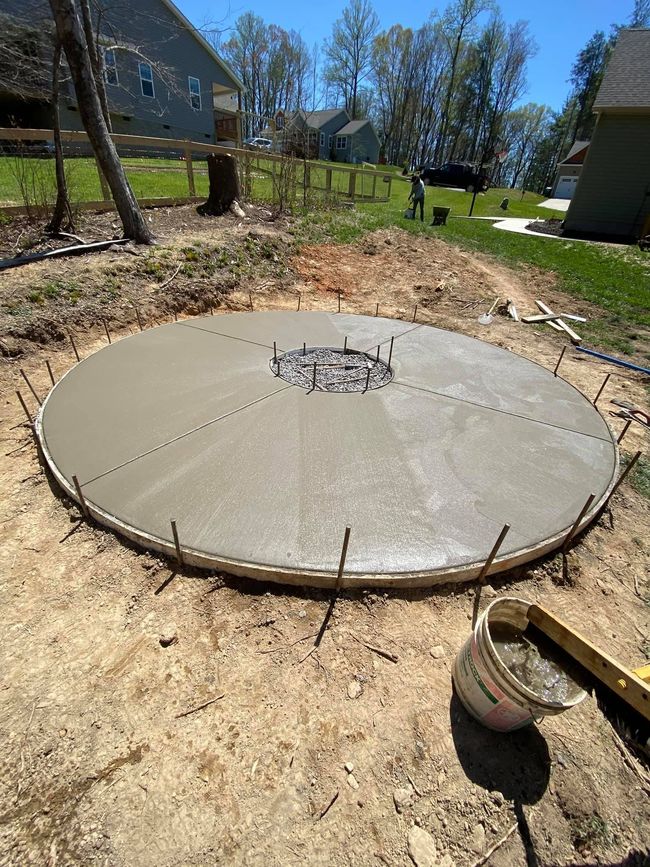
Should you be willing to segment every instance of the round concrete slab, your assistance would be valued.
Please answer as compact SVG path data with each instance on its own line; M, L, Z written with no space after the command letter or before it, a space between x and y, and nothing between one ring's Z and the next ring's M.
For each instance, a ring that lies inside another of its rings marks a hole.
M352 527L345 572L345 584L420 586L475 577L505 523L512 525L492 570L498 571L532 559L560 545L591 492L597 496L582 526L592 519L611 486L617 470L617 449L607 425L588 400L571 385L534 363L481 341L422 325L348 314L265 312L199 318L155 328L108 346L74 367L52 390L40 412L36 429L49 465L65 491L78 500L72 478L76 475L90 513L102 523L148 547L174 554L171 520L175 520L185 562L268 580L326 586L334 584L346 524ZM392 381L364 392L331 392L294 385L274 375L273 344L279 355L306 347L341 348L347 336L349 348L387 360L392 337Z

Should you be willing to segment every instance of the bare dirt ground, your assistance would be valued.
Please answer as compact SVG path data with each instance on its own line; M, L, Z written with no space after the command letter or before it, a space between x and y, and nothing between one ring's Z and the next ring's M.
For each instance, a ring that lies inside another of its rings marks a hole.
M452 693L450 672L455 655L470 631L473 588L456 585L423 592L342 594L319 649L312 650L330 598L319 591L298 591L183 569L126 544L110 533L81 521L77 506L62 496L38 462L15 389L27 394L21 366L41 395L49 388L46 357L58 378L75 362L67 334L70 329L83 356L105 345L104 317L115 339L138 327L133 303L147 323L206 311L294 307L336 310L339 289L344 310L411 318L417 302L419 320L479 337L553 367L564 342L551 328L518 324L500 314L487 329L476 320L497 295L514 299L520 311L533 311L535 298L593 317L598 309L560 296L550 275L511 272L493 261L399 231L383 231L349 246L294 247L291 223L199 219L189 209L152 214L160 247L35 264L0 275L0 397L2 412L0 467L0 555L2 628L0 679L0 863L10 865L193 865L412 864L408 842L417 826L429 833L437 853L412 854L420 866L649 864L650 775L591 697L573 710L516 734L497 736L471 721ZM570 552L567 581L559 558L550 557L491 581L485 603L497 592L541 602L632 668L650 657L648 502L626 482L603 517ZM613 374L599 404L604 413L615 395L643 405L645 391L637 375L581 358L568 349L560 373L592 397L608 371ZM640 427L634 424L623 441L624 453L648 448ZM357 638L395 653L395 663L368 650ZM100 237L112 229L107 216L86 227Z

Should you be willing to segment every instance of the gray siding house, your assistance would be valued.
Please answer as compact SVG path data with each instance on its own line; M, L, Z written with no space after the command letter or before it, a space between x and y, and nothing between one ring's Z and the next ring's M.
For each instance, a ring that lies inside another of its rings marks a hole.
M312 158L350 163L359 163L364 162L377 163L379 156L380 142L369 120L351 121L346 109L332 109L307 113L300 111L294 113L288 122L285 134L285 142L303 140L305 148Z
M564 159L557 163L556 173L552 187L551 197L566 199L571 199L576 188L589 145L589 141L576 141L569 150Z
M636 29L621 30L594 105L597 122L580 176L564 222L564 232L634 238L650 233L650 29Z
M240 80L170 0L138 0L134 4L117 1L102 9L99 42L104 54L106 89L114 133L213 142L219 138L238 140L240 97L243 86ZM12 99L10 93L0 93L0 123L7 123L12 107L20 113L13 121L20 126L41 126L48 113L46 99ZM16 0L0 0L0 14L31 23L41 21L43 27L52 27L51 15L46 0L26 0L18 6ZM61 90L60 113L62 129L83 129L72 84L66 83Z

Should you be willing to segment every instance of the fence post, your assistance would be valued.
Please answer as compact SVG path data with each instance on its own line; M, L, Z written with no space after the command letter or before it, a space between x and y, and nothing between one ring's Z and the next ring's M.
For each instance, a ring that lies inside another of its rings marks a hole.
M392 177L389 175L389 177L387 195L388 200L390 200L391 196L392 181Z
M99 178L102 193L102 197L104 201L111 201L111 192L103 172L99 164L95 158L95 162Z
M355 195L356 181L356 172L351 170L349 177L349 181L348 194L351 199L354 199Z
M377 176L373 174L372 194L373 201L376 197L376 188Z
M326 177L325 186L326 192L331 193L332 185L332 169L326 169Z
M194 179L191 149L189 145L189 139L184 151L188 180L189 195L192 197L196 196L195 182Z

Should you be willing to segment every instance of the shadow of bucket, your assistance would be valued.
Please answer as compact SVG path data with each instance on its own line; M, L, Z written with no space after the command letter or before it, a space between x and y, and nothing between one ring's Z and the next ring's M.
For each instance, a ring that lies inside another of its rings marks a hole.
M512 597L504 597L491 603L478 620L473 632L458 653L453 666L452 677L459 698L469 713L486 727L496 731L509 732L523 727L546 716L558 714L580 703L588 694L581 689L574 697L563 702L550 701L538 695L518 680L499 658L492 640L489 627L490 623L506 623L523 632L529 624L527 613L531 603Z

